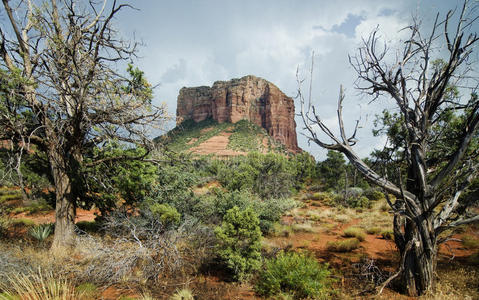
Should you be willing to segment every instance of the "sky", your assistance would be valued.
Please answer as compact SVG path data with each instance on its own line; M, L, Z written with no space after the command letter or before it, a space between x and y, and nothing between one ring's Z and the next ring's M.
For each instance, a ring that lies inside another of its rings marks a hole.
M155 103L166 103L173 120L168 127L173 127L179 88L205 85L210 86L216 81L242 77L251 74L272 82L288 96L295 97L298 88L296 73L298 69L301 79L309 79L311 59L314 50L313 89L312 99L325 123L333 128L337 128L336 110L340 84L344 86L346 95L343 113L347 132L353 132L355 120L360 119L361 128L357 136L359 141L355 149L364 158L374 149L384 147L385 138L374 138L371 133L373 120L383 109L394 109L393 103L386 100L369 104L370 99L353 88L357 77L348 60L348 55L354 55L361 42L378 25L381 37L393 46L398 45L407 32L400 30L410 24L413 16L419 16L423 21L424 28L427 32L437 12L444 16L448 10L462 4L456 0L335 0L295 0L245 0L239 1L221 0L137 0L134 4L138 10L128 10L119 15L116 21L121 32L143 43L140 49L137 64L152 84L159 84L155 91ZM299 146L319 159L324 159L326 151L315 144L308 145L301 119L296 117ZM296 100L296 113L300 108Z

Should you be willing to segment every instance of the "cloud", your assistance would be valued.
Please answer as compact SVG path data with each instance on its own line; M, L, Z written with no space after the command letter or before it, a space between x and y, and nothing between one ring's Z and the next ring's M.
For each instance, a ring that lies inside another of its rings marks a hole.
M161 82L166 83L173 83L185 78L187 70L187 66L186 61L182 58L181 58L178 63L177 63L170 67L165 71L161 77Z
M311 0L298 1L280 0L247 0L239 2L214 0L202 1L186 0L182 1L140 1L135 4L141 11L128 13L125 17L125 23L118 24L123 31L135 30L147 45L141 52L140 66L153 84L158 82L162 85L155 91L156 101L166 101L170 114L174 115L176 108L176 98L181 87L188 86L211 85L214 81L241 77L250 74L262 77L272 82L288 95L295 96L297 89L296 70L299 65L301 78L308 78L311 55L315 51L315 65L313 77L313 98L317 103L321 116L329 120L336 116L336 108L340 83L346 88L345 125L352 130L360 112L364 121L366 115L373 116L388 104L375 103L367 106L368 99L353 88L357 76L348 61L348 55L354 55L361 41L377 26L385 40L397 42L404 33L398 31L408 24L411 15L420 7L420 13L430 18L434 11L429 8L437 4L432 0L416 0L394 1L372 0L325 1ZM371 138L371 118L360 133L358 146L364 154L376 144ZM306 139L299 134L302 130L301 119L296 119L300 146L310 150L318 157L325 155L325 151L316 146L308 147Z

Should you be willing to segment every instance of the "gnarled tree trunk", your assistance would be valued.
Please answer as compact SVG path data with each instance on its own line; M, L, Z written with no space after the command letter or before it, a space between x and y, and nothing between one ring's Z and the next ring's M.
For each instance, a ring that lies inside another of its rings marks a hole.
M58 153L57 149L51 149L49 154L55 187L56 199L56 205L55 210L56 214L55 223L55 231L54 240L51 249L53 253L61 255L65 253L75 245L75 239L74 224L76 209L75 205L76 197L73 192L71 176L68 171L68 162L62 154Z
M430 220L425 219L418 224L412 220L406 221L403 238L396 241L401 257L404 257L404 263L401 267L402 271L400 279L400 285L403 289L403 292L411 296L419 296L434 288L435 280L434 274L436 267L436 262L437 244L435 236L429 232Z

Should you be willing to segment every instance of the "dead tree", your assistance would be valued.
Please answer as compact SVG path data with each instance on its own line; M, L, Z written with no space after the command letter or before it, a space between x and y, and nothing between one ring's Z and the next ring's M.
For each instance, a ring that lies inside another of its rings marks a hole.
M112 140L149 146L148 129L160 123L166 116L165 108L152 106L152 90L140 71L131 67L127 73L118 70L135 59L137 44L122 40L112 23L121 10L130 6L116 1L76 0L46 0L39 3L29 0L2 0L4 9L2 15L9 21L8 28L2 24L0 31L0 67L4 73L21 77L16 92L22 96L22 105L12 110L5 110L1 118L13 120L17 115L28 113L30 125L25 133L30 142L46 153L54 182L56 197L56 222L52 251L59 252L74 245L74 221L76 204L81 196L79 172L98 163L93 160L87 164L83 161L86 150ZM10 132L14 138L19 138L8 122L1 122L3 132ZM110 160L129 159L126 157L117 157ZM2 105L9 106L2 97Z
M478 176L478 150L471 148L471 141L476 138L479 126L479 100L474 92L468 102L446 96L451 86L470 87L474 89L471 57L473 47L478 41L477 34L471 31L478 18L477 7L469 7L466 0L464 4L457 12L449 11L442 22L437 14L431 31L425 37L420 29L420 23L416 21L406 28L410 33L401 50L391 54L387 44L379 44L378 29L374 30L359 49L358 54L349 59L358 76L357 87L376 101L389 97L395 103L407 134L403 144L406 165L405 180L400 175L398 182L392 182L377 173L361 159L353 149L357 126L350 138L346 135L342 115L344 95L343 88L340 89L337 113L339 122L339 137L334 134L317 114L309 95L309 102L302 96L300 87L301 115L310 140L324 148L342 152L356 169L369 181L397 198L388 202L394 212L394 230L395 242L400 253L401 259L398 273L394 276L408 295L422 295L433 287L439 245L444 239L439 235L446 230L460 225L479 221L479 216L470 214L464 210L461 196L472 180ZM464 125L455 145L450 145L448 155L435 162L429 160L429 153L442 133L436 130L441 114L451 109L464 118ZM330 138L331 142L325 142L319 132ZM448 55L441 52L442 42ZM388 62L391 58L396 60L392 63ZM444 58L439 61L433 59Z

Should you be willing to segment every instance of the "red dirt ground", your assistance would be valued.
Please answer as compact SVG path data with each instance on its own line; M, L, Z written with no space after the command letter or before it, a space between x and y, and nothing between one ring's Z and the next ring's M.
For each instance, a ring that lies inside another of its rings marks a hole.
M49 212L42 212L33 214L29 214L25 212L18 214L12 216L12 218L17 219L23 218L24 219L29 219L35 222L35 224L39 224L54 223L55 221L55 214L54 210ZM76 213L75 222L86 221L93 221L99 212L98 210L86 210L77 208Z
M315 254L319 261L328 263L337 269L350 268L351 264L359 262L362 257L384 262L384 266L388 271L393 272L397 261L397 252L393 241L386 240L379 236L367 235L359 248L349 253L337 253L329 252L326 247L328 242L343 239L342 233L345 228L359 224L361 220L353 217L350 222L344 224L328 219L322 221L323 223L312 223L312 232L297 231L286 237L276 237L266 238L267 241L282 248L305 249ZM202 283L194 281L192 290L195 291L195 286L202 286L202 290L211 291L211 299L258 299L250 285L243 285L228 283L218 276L212 274L203 276ZM478 250L465 249L460 241L450 241L441 245L439 258L445 260L453 258L460 259L466 258ZM108 300L118 299L121 296L139 297L137 290L126 287L110 286L103 291L101 297ZM13 218L24 218L33 220L37 224L54 222L54 211L46 213L39 213L31 215L25 213L17 214ZM373 297L377 299L416 299L400 295L386 288L381 296L367 295L356 299L364 299ZM76 222L83 221L93 221L99 211L89 211L77 208ZM292 225L307 220L306 216L290 216L283 217L282 224ZM320 207L309 204L299 210L304 213L311 209L320 211L329 207L324 206ZM194 192L202 193L214 186L218 186L218 182L212 182ZM350 283L346 283L343 277L340 283L343 290L348 290ZM479 237L479 232L469 229L465 234L473 235ZM320 230L325 223L335 225L328 230ZM202 296L197 299L207 299ZM459 234L456 238L461 238Z

